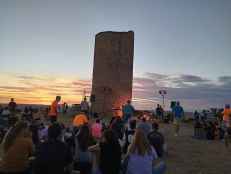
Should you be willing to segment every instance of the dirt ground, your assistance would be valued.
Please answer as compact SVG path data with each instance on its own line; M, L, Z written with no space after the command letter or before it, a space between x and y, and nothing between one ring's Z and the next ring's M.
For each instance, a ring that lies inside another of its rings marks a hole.
M176 137L173 136L173 125L163 124L161 126L161 131L165 136L168 148L167 165L167 174L227 174L231 173L231 146L229 151L225 146L223 141L215 140L211 141L205 140L198 140L192 138L193 132L193 128L191 124L187 123L183 123L181 126L180 136Z

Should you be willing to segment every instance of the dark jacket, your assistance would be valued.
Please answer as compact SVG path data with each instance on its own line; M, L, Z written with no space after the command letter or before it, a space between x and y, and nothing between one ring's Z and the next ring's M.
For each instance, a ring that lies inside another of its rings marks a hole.
M66 145L66 144L60 141L49 141L40 145L36 154L35 167L35 173L38 174L64 174L65 172L65 167L72 162L72 157L69 149Z
M109 144L105 143L101 143L100 146L100 164L99 166L102 173L103 174L119 174L120 170L121 162L121 148L119 144L120 143Z

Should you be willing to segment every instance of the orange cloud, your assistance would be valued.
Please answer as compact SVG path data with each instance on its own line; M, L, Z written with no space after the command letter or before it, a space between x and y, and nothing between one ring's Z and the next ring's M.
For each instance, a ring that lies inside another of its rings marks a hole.
M29 104L48 104L54 99L56 95L61 95L63 101L70 103L78 103L82 100L83 91L85 90L89 93L91 89L91 80L83 80L74 78L46 76L45 75L35 76L19 75L4 73L0 74L0 103L7 103L9 100L9 98L15 98L18 103Z

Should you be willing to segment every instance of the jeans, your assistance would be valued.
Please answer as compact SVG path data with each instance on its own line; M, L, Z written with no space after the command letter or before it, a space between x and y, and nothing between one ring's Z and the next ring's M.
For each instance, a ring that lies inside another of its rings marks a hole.
M132 117L131 114L125 114L123 117L123 119L124 123L128 123L129 119Z
M159 163L153 167L152 174L164 174L166 171L166 165L163 161Z

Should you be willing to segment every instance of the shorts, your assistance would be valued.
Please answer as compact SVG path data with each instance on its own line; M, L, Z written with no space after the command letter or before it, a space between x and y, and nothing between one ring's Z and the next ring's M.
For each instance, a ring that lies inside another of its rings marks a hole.
M179 125L181 121L181 118L175 117L174 120L174 122L173 122L175 125Z

